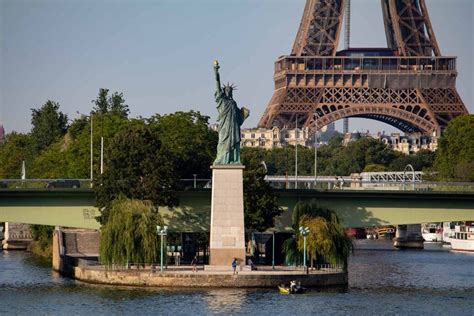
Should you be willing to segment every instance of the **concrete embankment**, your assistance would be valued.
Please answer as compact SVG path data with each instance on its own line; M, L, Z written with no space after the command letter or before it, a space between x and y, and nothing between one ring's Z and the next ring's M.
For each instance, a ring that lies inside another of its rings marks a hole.
M128 286L177 287L209 288L213 287L232 288L275 287L281 284L287 284L292 280L300 281L304 287L325 287L344 286L348 284L348 276L346 272L336 270L324 269L316 271L311 271L307 274L300 270L288 270L282 267L277 267L277 270L258 271L251 271L245 267L240 268L238 274L234 275L229 266L222 269L213 269L207 265L206 270L200 269L193 273L190 267L176 268L160 272L159 267L142 269L134 268L117 270L111 269L98 265L94 265L94 261L87 260L97 256L92 252L99 250L92 247L94 238L93 233L81 231L67 231L55 230L53 237L53 268L62 274L84 282L100 284ZM88 240L84 244L83 240Z
M272 272L258 271L240 272L239 274L233 275L232 271L224 272L216 272L200 271L196 272L188 271L182 271L178 272L170 271L162 272L149 270L108 270L101 268L75 266L68 269L72 278L86 282L113 285L143 286L162 287L213 287L236 288L265 287L275 287L281 284L287 284L292 280L298 281L306 287L323 287L347 285L347 273L339 272L323 272L306 274L299 272L277 271Z

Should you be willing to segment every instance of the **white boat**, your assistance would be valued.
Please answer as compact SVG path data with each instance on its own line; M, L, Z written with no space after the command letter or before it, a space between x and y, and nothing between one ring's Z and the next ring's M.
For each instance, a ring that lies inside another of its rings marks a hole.
M455 225L455 231L454 235L451 239L451 251L474 253L474 222L465 222L465 225Z
M426 243L427 242L442 242L443 240L443 228L441 224L442 223L424 223L426 224L421 224L421 228L422 236Z
M443 240L444 244L449 244L451 243L451 239L454 235L455 231L455 227L458 222L443 222Z

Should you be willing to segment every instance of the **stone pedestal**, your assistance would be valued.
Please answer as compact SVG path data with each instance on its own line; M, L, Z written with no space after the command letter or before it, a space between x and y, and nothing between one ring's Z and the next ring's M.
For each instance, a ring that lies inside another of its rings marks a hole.
M212 166L212 190L211 213L210 236L210 266L226 266L230 268L233 258L237 258L238 264L245 264L245 239L244 216L243 193L243 170L245 167L241 165L222 165L218 166Z

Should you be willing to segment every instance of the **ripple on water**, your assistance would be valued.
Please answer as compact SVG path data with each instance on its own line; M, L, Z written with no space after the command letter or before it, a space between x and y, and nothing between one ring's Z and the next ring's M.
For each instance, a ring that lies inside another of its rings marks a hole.
M195 315L221 314L230 315L276 315L344 314L363 315L380 313L387 314L420 314L441 315L447 312L459 315L472 315L472 303L474 299L474 256L456 254L436 248L425 251L396 251L386 242L374 243L366 242L358 245L358 249L350 260L350 286L346 289L312 290L303 295L280 295L276 289L154 289L104 286L87 284L64 278L51 271L50 266L34 259L25 252L5 252L0 255L0 314L39 314L54 315L72 313L76 315L120 315L124 314Z

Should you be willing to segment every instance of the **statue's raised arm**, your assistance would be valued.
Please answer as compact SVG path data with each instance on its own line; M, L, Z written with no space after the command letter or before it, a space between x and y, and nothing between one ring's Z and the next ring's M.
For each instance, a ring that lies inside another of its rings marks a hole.
M219 92L221 92L222 89L220 79L219 68L220 68L218 60L214 60L214 68L216 83L216 90Z
M219 64L216 59L214 62L214 70L215 74L217 91L216 92L216 106L218 113L218 139L217 154L213 165L240 164L240 145L241 139L240 128L243 122L249 116L249 110L246 108L238 108L237 104L233 98L233 91L236 87L232 84L226 84L223 88L221 85L219 71Z

